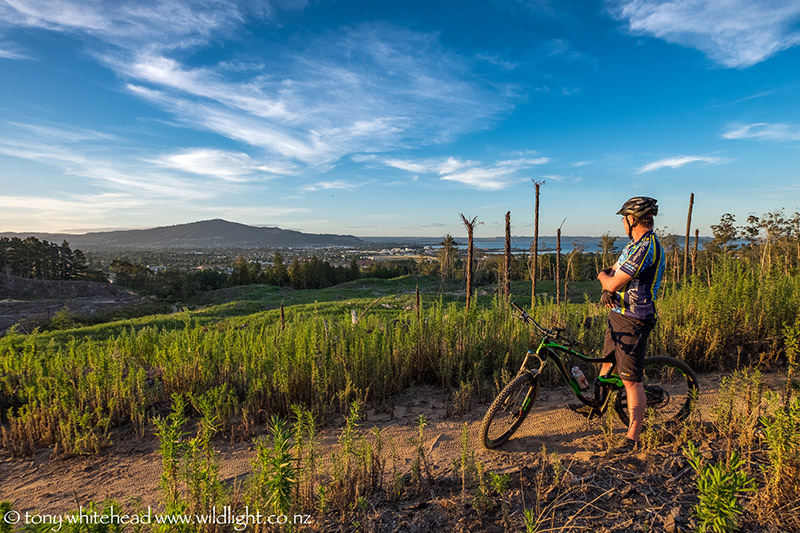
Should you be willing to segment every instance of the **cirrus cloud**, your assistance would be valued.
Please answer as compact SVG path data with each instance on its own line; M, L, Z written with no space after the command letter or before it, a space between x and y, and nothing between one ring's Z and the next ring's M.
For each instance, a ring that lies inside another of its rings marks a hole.
M800 19L800 4L795 0L754 1L750 0L611 0L609 4L612 12L616 17L627 21L630 32L637 35L649 35L676 44L697 49L722 66L733 68L746 68L761 62L781 51L800 44L800 33L797 29L797 24Z
M800 126L786 123L755 123L746 125L738 125L734 126L722 135L724 139L752 139L764 141L779 141L783 142L800 141Z
M720 164L729 162L730 160L724 158L707 156L677 156L663 159L646 164L635 171L637 174L655 171L665 168L669 168L676 169L692 163L701 162L712 164Z
M359 162L375 162L390 167L414 173L439 175L441 180L460 183L479 190L499 190L507 188L515 182L514 177L520 171L548 163L550 159L546 157L523 157L498 161L492 164L487 164L471 160L463 160L453 157L434 159L407 160L395 158L384 158L371 155L354 157L353 160Z

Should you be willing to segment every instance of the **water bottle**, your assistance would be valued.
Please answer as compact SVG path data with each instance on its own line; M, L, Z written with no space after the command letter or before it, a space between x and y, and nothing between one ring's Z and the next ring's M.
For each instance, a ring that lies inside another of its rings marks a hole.
M587 379L583 373L578 366L573 366L571 370L572 375L575 379L578 385L581 390L585 390L589 388L589 384Z

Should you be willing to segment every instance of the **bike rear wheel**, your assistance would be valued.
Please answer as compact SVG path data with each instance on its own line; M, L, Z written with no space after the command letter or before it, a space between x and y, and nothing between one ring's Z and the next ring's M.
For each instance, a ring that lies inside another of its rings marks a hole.
M657 425L664 426L675 423L684 419L693 411L699 394L698 379L693 370L683 361L667 356L645 358L645 363L643 383L647 399L647 407L650 412L647 416ZM614 405L615 411L624 425L628 426L630 420L625 389L621 389L617 394Z
M498 395L490 406L483 420L480 433L484 446L489 449L494 449L504 444L520 426L532 408L538 390L539 378L535 372L527 372L518 376L507 385Z

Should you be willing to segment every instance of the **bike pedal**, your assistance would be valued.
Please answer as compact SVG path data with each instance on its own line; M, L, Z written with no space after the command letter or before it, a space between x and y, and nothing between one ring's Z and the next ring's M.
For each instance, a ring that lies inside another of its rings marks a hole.
M575 403L568 405L569 409L578 414L590 420L600 417L600 412L596 409L588 405L580 403L581 404Z

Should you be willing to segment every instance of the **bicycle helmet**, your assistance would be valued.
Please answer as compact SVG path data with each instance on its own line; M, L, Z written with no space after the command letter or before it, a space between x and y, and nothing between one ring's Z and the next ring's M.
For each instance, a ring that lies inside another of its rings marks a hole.
M631 198L624 203L622 207L617 213L624 216L631 215L636 219L655 216L658 214L658 209L657 200L650 197L639 196Z

